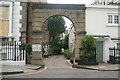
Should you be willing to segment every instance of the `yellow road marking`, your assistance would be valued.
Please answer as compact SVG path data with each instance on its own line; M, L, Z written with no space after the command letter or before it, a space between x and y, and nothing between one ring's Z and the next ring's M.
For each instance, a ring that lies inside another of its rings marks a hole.
M66 61L71 65L73 65L72 62L71 64L69 60Z

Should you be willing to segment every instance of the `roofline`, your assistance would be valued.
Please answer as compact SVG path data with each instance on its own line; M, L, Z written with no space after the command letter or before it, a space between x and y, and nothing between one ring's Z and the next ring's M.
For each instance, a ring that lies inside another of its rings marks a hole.
M89 8L103 9L118 9L119 7L120 6L110 5L87 5L84 7Z
M111 40L120 40L120 38L111 38Z
M91 35L94 37L104 37L102 38L106 37L110 37L110 35Z
M85 10L86 8L85 9L85 4L43 4L37 3L33 3L32 6L33 10L35 7L35 9L39 8L37 9L66 9L77 10L81 10L79 9Z

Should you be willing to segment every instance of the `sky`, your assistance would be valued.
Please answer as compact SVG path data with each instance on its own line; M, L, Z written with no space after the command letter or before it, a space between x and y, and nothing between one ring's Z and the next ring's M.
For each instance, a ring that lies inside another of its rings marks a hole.
M85 4L89 5L95 0L47 0L47 3L52 3L65 4Z
M72 23L68 18L64 17L63 17L65 21L65 26L67 26L66 30L69 29Z

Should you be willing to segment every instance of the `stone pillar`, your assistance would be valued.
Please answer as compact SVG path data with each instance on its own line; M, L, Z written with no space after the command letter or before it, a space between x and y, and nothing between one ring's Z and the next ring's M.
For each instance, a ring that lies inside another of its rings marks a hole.
M21 30L20 28L21 36L21 41L25 43L26 43L27 39L26 41L27 35L26 36L27 30L27 2L21 2L22 10L21 9L20 13L22 16L22 20L21 18L20 22L22 25Z
M37 65L44 66L44 64L42 58L42 45L40 44L33 44L32 47L32 51L33 49L32 53L32 57L31 64Z
M80 54L80 50L79 50L82 46L81 45L81 41L84 37L86 32L84 31L80 31L82 32L76 32L75 41L75 58L76 60L80 58L78 57L82 54Z
M13 20L12 18L13 14L12 16L13 10L13 3L11 1L9 9L9 31L8 36L12 36L12 26ZM4 14L4 13L3 12L3 14Z

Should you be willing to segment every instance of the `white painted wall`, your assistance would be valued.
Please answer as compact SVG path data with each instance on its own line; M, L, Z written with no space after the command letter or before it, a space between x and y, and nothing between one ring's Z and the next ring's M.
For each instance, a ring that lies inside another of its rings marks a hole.
M17 65L24 66L25 64L25 60L21 61L0 61L0 65Z
M20 6L20 2L14 2L13 5L13 19L12 23L13 21L12 30L12 36L16 37L15 38L15 41L19 41L19 37L21 36L19 31L21 26L20 21L21 17L20 12L21 9L22 11L22 7Z
M98 6L100 7L94 6L87 6L86 13L86 28L87 34L94 35L110 35L111 38L117 38L118 36L118 25L114 25L110 26L107 24L107 14L110 13L118 13L118 7L117 6L113 8L109 7L110 6L106 7L101 6L103 7Z
M104 41L103 39L103 61L106 62L109 60L109 48L112 47L116 46L116 43L119 41L114 41L110 39L112 38L118 38L118 25L108 25L107 20L108 22L107 17L108 19L107 14L112 13L118 14L118 6L108 6L110 5L106 6L96 6L92 5L90 6L86 6L86 28L87 34L92 35L108 35L111 37L107 37Z
M15 41L19 41L19 38L21 35L19 31L21 26L20 21L20 20L22 16L20 14L20 10L22 10L22 6L20 6L20 2L0 2L0 5L3 5L4 7L4 5L9 7L9 30L8 37L12 37L11 36L15 38Z
M73 53L75 46L75 29L73 25L71 25L71 27L69 29L69 49L71 54L73 54Z
M9 6L9 32L8 37L14 37L15 41L19 42L19 37L21 36L20 29L21 27L20 20L22 16L20 14L20 10L22 10L22 6L20 6L20 2L0 2L0 5L4 5L2 4ZM19 61L10 61L8 60L4 61L0 60L0 65L25 65L25 60ZM1 56L2 52L1 51L4 50L4 49L1 50L1 46L0 46L0 58L1 60Z

